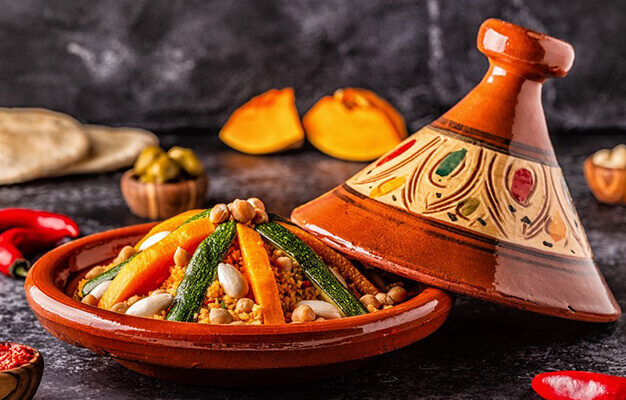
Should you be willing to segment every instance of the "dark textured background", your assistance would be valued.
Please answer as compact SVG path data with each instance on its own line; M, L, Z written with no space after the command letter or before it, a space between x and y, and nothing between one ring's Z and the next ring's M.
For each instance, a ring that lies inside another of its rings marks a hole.
M180 128L219 128L232 110L250 97L272 87L294 86L299 109L302 114L320 97L348 84L372 89L393 102L407 118L410 129L417 129L456 102L480 79L488 64L474 46L479 24L488 17L499 17L567 40L575 46L577 57L569 78L547 83L543 101L551 128L587 128L626 127L626 43L624 32L626 1L544 0L405 0L357 1L299 0L158 1L138 0L100 1L1 0L0 10L0 106L41 106L64 111L91 122L138 125L163 131Z

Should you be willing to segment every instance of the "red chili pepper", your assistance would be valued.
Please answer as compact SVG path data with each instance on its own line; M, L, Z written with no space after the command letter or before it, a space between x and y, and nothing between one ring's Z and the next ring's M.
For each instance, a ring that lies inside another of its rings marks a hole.
M0 272L12 277L25 277L31 263L24 257L24 253L30 253L43 250L55 245L68 235L62 231L51 231L26 228L11 228L0 234Z
M307 280L303 280L305 281L302 281L301 287L303 288L307 288L311 286L311 282Z
M622 400L626 399L626 377L622 377L583 371L559 371L539 374L534 377L532 381L532 388L543 398L547 400L575 400L579 399L592 400Z
M412 139L402 145L380 160L377 162L376 167L380 166L397 157L409 149L417 141L414 139Z
M79 233L79 229L77 225L73 220L66 216L61 214L45 211L20 208L7 208L5 209L0 209L0 231L16 227L30 228L61 233L65 236L73 237L77 237Z

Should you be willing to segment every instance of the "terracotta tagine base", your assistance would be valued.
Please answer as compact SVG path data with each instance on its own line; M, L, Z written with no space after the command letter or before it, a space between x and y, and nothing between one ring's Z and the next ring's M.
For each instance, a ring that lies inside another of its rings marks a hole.
M578 320L604 322L617 320L622 312L592 259L591 250L552 149L541 104L541 87L545 78L565 76L573 63L574 51L568 43L506 22L491 19L482 24L478 37L478 49L489 57L490 67L482 82L448 112L407 139L396 148L358 173L336 189L294 210L292 219L349 257L431 285L530 311Z
M155 224L141 224L91 235L60 246L40 258L30 270L25 283L25 290L28 303L42 326L55 337L68 343L87 348L96 353L110 356L121 365L143 374L171 381L212 386L238 386L277 385L322 379L356 369L374 356L395 350L420 340L437 330L447 318L452 307L454 296L440 289L427 287L414 297L389 309L354 317L310 323L249 326L200 324L165 321L120 314L84 304L71 297L78 282L91 267L103 264L113 259L123 246L136 243Z

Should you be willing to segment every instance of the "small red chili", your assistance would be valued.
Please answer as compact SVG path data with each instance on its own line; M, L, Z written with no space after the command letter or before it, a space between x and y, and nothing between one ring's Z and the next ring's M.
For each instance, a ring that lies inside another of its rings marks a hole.
M414 139L408 141L401 146L396 149L380 160L377 162L376 167L380 166L397 157L409 149L417 141Z
M58 244L67 235L61 231L51 231L26 228L11 228L0 234L0 272L12 277L25 277L31 263L25 258L24 254L40 251Z
M0 231L16 227L29 228L57 232L73 238L79 236L79 229L76 223L70 218L61 214L45 211L20 208L6 208L0 210Z
M621 377L597 373L581 371L559 371L539 374L534 377L532 381L532 387L536 393L546 400L576 400L580 399L591 400L626 400L626 377Z

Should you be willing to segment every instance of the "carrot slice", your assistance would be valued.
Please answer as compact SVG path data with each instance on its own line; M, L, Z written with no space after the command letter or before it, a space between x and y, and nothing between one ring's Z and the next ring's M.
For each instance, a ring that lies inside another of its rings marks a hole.
M192 209L194 210L189 210L176 215L159 223L152 228L150 230L134 247L137 251L145 240L159 232L168 231L172 231L178 227L187 220L203 211L203 209Z
M143 294L155 289L168 277L170 272L169 268L173 265L173 256L179 246L191 254L199 244L203 240L214 231L214 227L209 220L209 210L205 210L194 219L185 223L177 228L163 239L138 254L121 269L99 301L98 307L107 309L119 302L123 301L136 294Z
M285 324L285 321L278 290L273 271L270 265L267 253L263 245L263 240L257 232L249 227L241 224L237 224L237 230L240 247L244 263L244 272L250 284L257 303L261 305L262 309L264 324Z
M328 265L337 268L340 274L355 284L356 287L361 294L375 294L379 292L375 285L370 282L349 260L306 231L289 223L275 221L296 235L300 239L306 243Z

